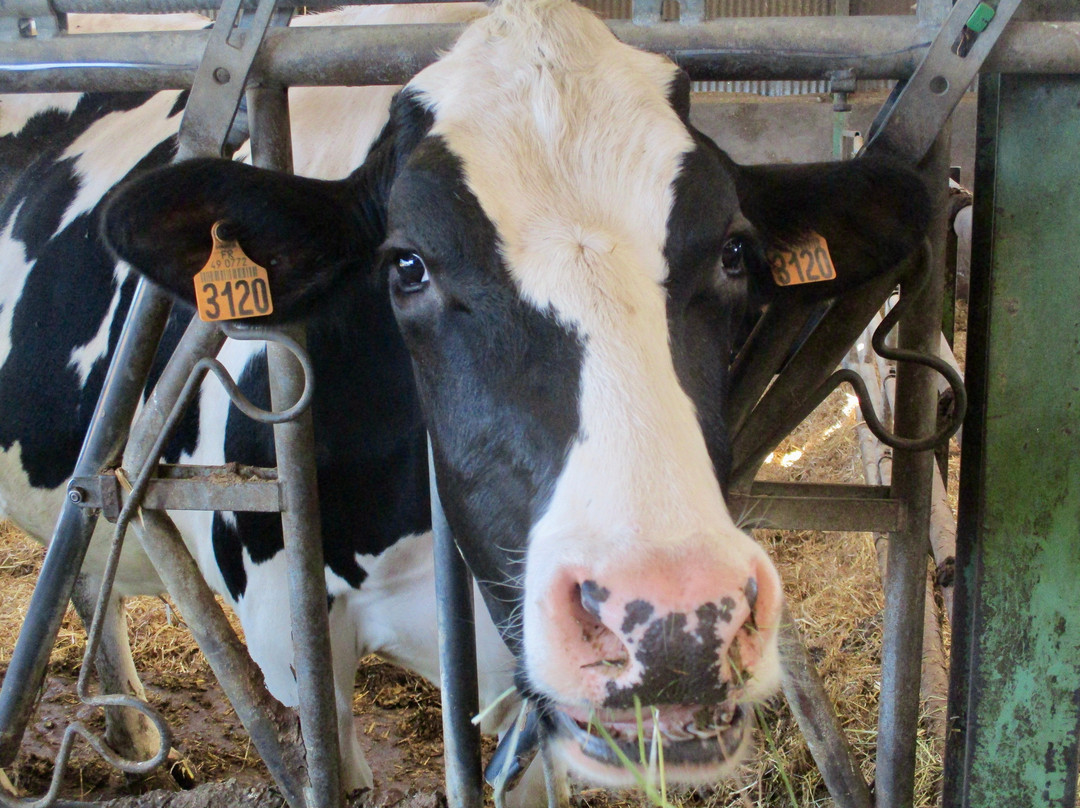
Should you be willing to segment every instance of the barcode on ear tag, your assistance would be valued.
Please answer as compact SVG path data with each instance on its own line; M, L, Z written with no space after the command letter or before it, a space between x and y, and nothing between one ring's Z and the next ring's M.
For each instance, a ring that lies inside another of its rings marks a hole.
M836 275L826 241L821 235L811 232L803 242L785 250L770 250L767 255L776 285L785 286L825 281L835 279Z
M249 258L235 240L222 239L218 228L224 223L220 221L215 223L212 229L213 248L207 264L194 277L196 303L200 319L207 322L225 321L270 314L273 310L267 271Z

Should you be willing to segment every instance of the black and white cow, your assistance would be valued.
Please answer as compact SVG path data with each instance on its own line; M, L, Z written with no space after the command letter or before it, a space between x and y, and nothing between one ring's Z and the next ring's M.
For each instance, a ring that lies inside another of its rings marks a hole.
M430 614L403 606L430 603L430 564L419 559L429 523L424 433L430 431L446 513L510 656L498 647L481 648L490 684L508 675L542 713L545 738L561 762L588 779L613 785L633 782L610 748L587 730L590 721L605 725L636 759L635 704L656 708L669 781L710 782L739 763L749 744L749 704L772 694L778 683L777 633L782 597L778 575L763 551L734 524L722 498L730 451L723 406L734 336L749 308L784 296L772 286L765 249L813 230L828 238L839 276L811 293L831 295L901 261L921 239L927 216L926 194L915 175L883 162L740 168L688 122L689 84L671 61L621 45L596 17L567 0L503 0L468 28L453 48L392 98L388 119L356 109L357 90L308 90L292 94L298 170L324 179L287 176L224 160L197 160L144 173L172 155L183 94L130 98L87 96L67 113L29 121L5 148L28 136L54 141L17 179L0 212L0 349L0 470L6 511L37 535L47 535L132 289L133 266L190 303L193 276L208 259L212 224L225 219L247 254L269 271L276 321L305 320L319 388L314 408L332 634L347 786L370 782L347 712L357 654L373 649L433 676ZM275 516L176 514L176 518L206 577L234 605L273 693L293 703L280 529ZM215 383L207 383L168 460L273 464L270 432L239 417ZM229 342L223 354L253 401L267 403L264 352ZM157 577L133 554L121 575L123 594L154 588ZM165 340L175 345L182 315Z

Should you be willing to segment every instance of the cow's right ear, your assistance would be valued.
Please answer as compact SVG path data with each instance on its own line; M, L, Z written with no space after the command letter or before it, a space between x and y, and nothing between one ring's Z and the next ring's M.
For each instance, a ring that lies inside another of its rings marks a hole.
M219 159L195 159L153 171L117 188L107 201L102 221L102 237L116 255L181 299L194 302L193 277L207 264L213 243L211 232L216 222L226 222L226 232L254 262L267 269L274 310L265 322L286 322L302 318L349 276L367 270L382 239L384 202L371 197L383 183L372 181L362 168L350 178L334 182L309 179Z

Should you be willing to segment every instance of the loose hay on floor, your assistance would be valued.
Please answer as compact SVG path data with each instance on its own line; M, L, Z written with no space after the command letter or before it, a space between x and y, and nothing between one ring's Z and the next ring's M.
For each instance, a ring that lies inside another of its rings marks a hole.
M755 534L780 568L788 598L867 779L872 780L880 673L882 593L871 534L759 531ZM178 745L200 783L236 776L242 789L265 779L265 771L217 687L207 663L190 638L181 615L160 598L138 598L129 607L134 655L155 703L168 715L177 731ZM437 691L425 682L374 657L368 657L357 672L354 706L364 745L380 783L380 800L390 805L413 789L433 795L442 777L441 711ZM760 711L772 740L761 738L759 755L744 768L736 784L713 791L680 791L668 796L684 808L823 807L832 804L786 706L779 697ZM862 482L853 425L859 414L846 393L839 390L769 457L761 476L776 480ZM69 609L53 659L53 678L43 700L43 714L36 719L32 750L23 753L9 774L31 793L39 792L50 769L54 743L75 705L73 679L80 667L84 642L81 624ZM10 525L0 529L0 673L4 672L44 552ZM120 796L130 787L86 753L78 756L67 786L66 796L100 798ZM940 764L923 738L918 751L917 806L934 806L940 781ZM637 808L646 804L638 794L580 788L573 801L584 808Z

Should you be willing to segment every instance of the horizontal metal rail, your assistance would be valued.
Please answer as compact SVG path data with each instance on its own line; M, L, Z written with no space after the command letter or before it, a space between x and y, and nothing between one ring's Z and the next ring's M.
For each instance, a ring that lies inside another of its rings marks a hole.
M5 0L4 8L21 9L34 9L47 6L59 13L168 13L207 10L217 10L221 5L221 0L55 0ZM333 0L306 0L300 5L309 10L327 10L353 5L373 5L427 3L432 0L351 0L347 2L337 2ZM276 7L280 10L293 10L298 4L290 0L279 0ZM246 10L254 10L258 4L257 0L242 0L240 7ZM439 0L439 2L476 2L476 0Z
M836 69L849 68L861 79L909 78L932 41L933 30L918 26L914 17L867 16L843 18L728 18L711 20L691 28L673 22L642 26L620 20L608 23L618 37L633 46L667 55L681 65L695 80L823 78ZM22 39L4 44L0 65L0 92L99 91L140 91L189 88L206 45L209 31L186 31L74 35L45 39ZM450 47L463 28L457 24L289 28L269 30L252 71L255 84L293 86L400 85ZM984 66L984 72L1054 74L1080 73L1080 23L1014 22L1008 27Z
M891 532L901 528L901 507L898 500L890 498L890 489L885 486L755 482L748 493L731 493L728 498L729 509L740 526L747 529L760 528L784 530L865 531Z
M283 510L281 487L277 479L276 469L248 467L161 466L157 477L150 479L141 507L147 510L195 510L277 512ZM115 521L127 497L121 482L112 471L93 476L72 478L68 488L68 495L71 501L85 508L97 508L108 521Z

